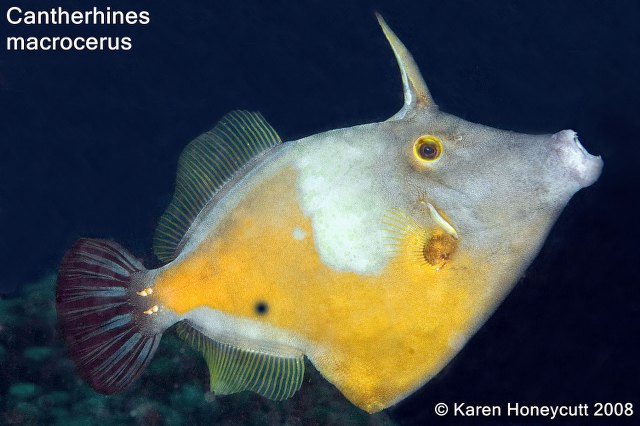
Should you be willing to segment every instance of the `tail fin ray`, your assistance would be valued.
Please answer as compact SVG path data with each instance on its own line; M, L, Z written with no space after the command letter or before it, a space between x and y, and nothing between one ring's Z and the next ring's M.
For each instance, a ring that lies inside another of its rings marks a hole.
M146 270L142 264L117 243L105 240L81 239L65 255L58 275L56 298L59 321L71 355L81 374L95 390L109 394L124 390L140 375L150 361L160 342L162 332L149 315L144 315L134 293L146 286L144 281Z

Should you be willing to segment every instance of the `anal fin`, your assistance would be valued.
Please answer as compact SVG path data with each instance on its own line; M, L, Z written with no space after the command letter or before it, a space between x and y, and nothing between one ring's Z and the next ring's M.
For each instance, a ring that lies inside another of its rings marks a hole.
M219 395L225 395L248 390L259 394L269 399L277 401L288 399L300 388L304 375L304 362L303 355L298 356L286 355L276 355L257 350L241 348L230 344L216 341L203 334L195 328L186 320L177 325L177 335L190 344L204 356L210 372L210 390Z

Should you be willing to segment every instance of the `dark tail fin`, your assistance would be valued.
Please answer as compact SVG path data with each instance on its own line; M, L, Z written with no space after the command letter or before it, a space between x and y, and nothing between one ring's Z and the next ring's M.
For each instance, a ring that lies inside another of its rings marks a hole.
M104 240L80 239L65 255L60 268L57 282L56 299L58 318L71 355L81 374L93 388L100 392L109 394L124 390L140 375L150 361L160 341L164 327L160 326L156 316L158 309L145 289L149 287L145 282L148 273L142 264L117 243Z

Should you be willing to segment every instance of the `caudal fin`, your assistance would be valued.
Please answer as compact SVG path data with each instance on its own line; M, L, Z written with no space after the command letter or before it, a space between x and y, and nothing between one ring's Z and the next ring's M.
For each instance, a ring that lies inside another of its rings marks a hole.
M93 239L80 239L64 256L57 279L56 302L59 321L71 356L85 380L97 391L109 394L124 390L143 372L156 350L165 327L158 320L158 307L154 304L148 288L148 272L140 262L115 242Z

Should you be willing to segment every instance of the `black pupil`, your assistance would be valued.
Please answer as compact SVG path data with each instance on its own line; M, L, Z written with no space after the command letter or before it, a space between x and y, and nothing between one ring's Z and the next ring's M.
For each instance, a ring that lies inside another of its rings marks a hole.
M433 145L424 143L420 148L419 151L420 155L424 158L434 158L437 152L436 148Z
M259 302L255 304L255 310L258 314L262 315L265 314L268 310L268 306L266 302L262 301Z

